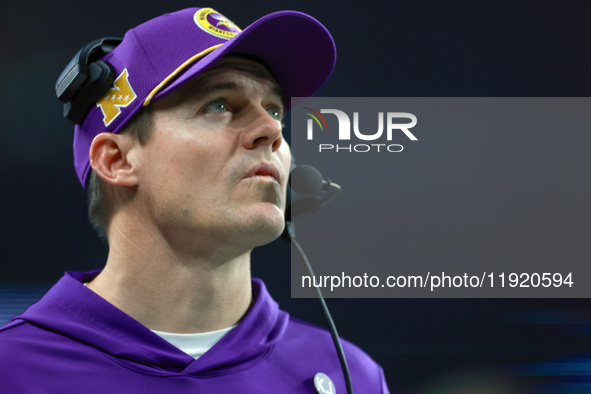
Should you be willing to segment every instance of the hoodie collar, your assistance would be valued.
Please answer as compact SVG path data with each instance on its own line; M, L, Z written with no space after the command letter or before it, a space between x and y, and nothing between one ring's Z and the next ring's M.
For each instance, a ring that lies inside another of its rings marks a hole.
M271 351L275 342L280 339L287 326L289 316L278 308L277 304L270 296L261 280L256 278L252 279L254 302L247 313L238 325L201 357L196 360L153 333L146 327L83 285L92 279L101 271L93 271L87 273L67 272L48 292L39 302L31 306L21 315L14 318L24 320L30 323L61 334L81 343L94 347L123 361L135 363L136 367L188 374L213 375L230 372L235 369L243 369L256 362Z

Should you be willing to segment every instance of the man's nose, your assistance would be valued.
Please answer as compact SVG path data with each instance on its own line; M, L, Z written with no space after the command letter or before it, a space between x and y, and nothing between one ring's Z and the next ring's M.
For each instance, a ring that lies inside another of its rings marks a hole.
M246 120L247 124L245 129L242 134L242 145L247 149L254 149L261 146L271 146L272 151L274 152L279 149L283 141L282 130L282 122L272 117L266 109L261 107L252 112Z

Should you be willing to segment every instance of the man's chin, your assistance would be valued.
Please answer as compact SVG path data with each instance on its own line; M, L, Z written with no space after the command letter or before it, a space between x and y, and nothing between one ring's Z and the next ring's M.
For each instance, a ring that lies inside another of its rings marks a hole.
M278 208L276 207L269 212L269 209L250 218L248 225L249 229L245 230L245 236L249 237L255 246L261 246L271 242L278 238L283 232L285 225L284 213Z

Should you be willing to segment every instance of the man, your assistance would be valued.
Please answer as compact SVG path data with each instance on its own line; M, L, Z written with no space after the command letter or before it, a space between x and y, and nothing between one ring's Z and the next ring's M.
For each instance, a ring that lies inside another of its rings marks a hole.
M101 69L114 75L113 86L88 108L76 126L74 142L75 169L83 186L88 187L91 221L104 232L109 244L109 256L102 272L67 273L41 300L0 330L0 363L3 392L168 393L314 393L346 392L340 365L328 332L296 320L278 308L260 280L250 280L250 254L253 248L277 239L284 227L284 211L291 156L282 134L282 118L291 97L307 96L320 87L333 69L335 51L331 36L320 23L302 13L280 12L265 16L241 32L231 21L210 8L195 8L161 16L129 31L117 47L102 58ZM388 392L380 367L354 345L344 343L355 392L372 393ZM72 111L80 111L79 98L90 96L94 85L83 85L71 98Z

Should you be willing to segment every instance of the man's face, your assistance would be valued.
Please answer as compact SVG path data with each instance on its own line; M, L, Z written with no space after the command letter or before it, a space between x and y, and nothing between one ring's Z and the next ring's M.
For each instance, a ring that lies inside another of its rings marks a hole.
M139 178L138 195L148 214L169 241L182 242L185 248L225 245L232 245L244 249L267 243L276 238L283 231L286 190L291 157L290 150L282 135L283 101L279 87L265 67L253 60L237 57L227 57L185 85L152 104L154 132L146 144L138 147L136 160L139 164Z

